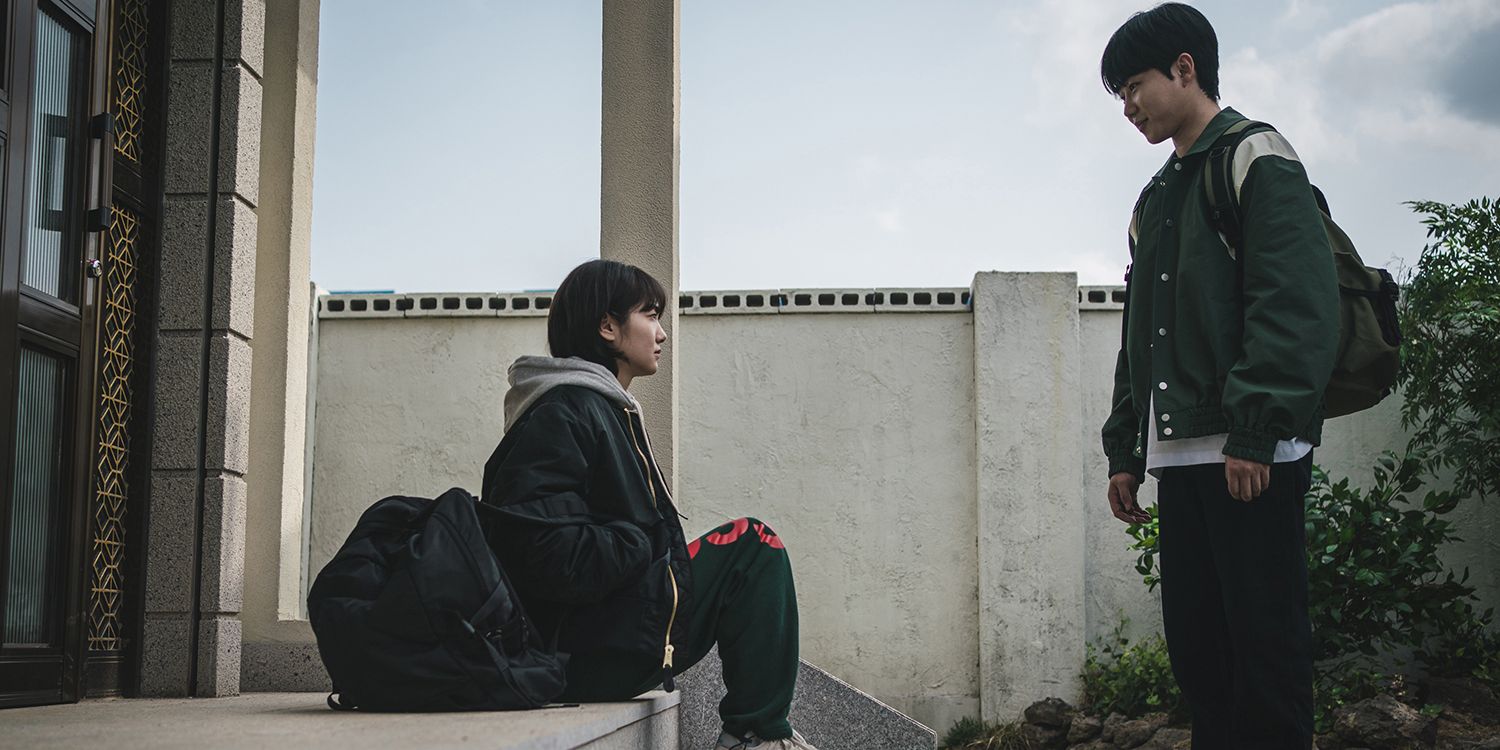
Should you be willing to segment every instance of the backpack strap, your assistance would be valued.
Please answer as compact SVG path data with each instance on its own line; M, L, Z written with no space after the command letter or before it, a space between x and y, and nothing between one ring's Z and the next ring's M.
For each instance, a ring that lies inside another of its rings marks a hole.
M471 628L477 630L483 622L498 610L501 606L510 602L511 592L503 579L497 585L488 598L468 621Z
M1238 195L1233 182L1233 161L1235 150L1244 139L1254 133L1275 129L1268 124L1251 120L1241 120L1228 127L1212 145L1204 164L1203 180L1211 224L1223 237L1237 256L1242 243L1243 229Z

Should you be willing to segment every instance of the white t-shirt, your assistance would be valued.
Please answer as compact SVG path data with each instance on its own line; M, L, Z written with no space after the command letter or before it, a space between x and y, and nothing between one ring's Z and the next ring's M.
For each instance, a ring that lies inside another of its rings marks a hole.
M1147 473L1160 480L1160 470L1164 468L1224 463L1225 458L1222 452L1228 438L1225 433L1199 437L1162 441L1157 440L1155 427L1154 395L1150 404L1150 419L1147 440ZM1284 463L1297 461L1306 456L1314 447L1311 443L1299 438L1277 442L1272 463Z

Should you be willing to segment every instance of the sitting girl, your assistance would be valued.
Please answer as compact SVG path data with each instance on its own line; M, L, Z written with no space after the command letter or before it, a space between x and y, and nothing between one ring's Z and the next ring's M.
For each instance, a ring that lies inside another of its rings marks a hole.
M778 535L762 522L742 517L688 543L645 431L640 405L628 390L634 378L655 374L666 335L658 320L668 301L662 285L637 267L599 259L576 267L556 290L547 320L550 357L523 356L510 367L505 406L505 435L484 468L483 501L501 510L489 531L490 542L538 629L556 636L558 650L568 654L566 701L620 701L661 686L673 690L673 677L698 662L717 643L727 694L718 707L724 728L716 747L814 750L787 722L799 664L797 606L788 554Z

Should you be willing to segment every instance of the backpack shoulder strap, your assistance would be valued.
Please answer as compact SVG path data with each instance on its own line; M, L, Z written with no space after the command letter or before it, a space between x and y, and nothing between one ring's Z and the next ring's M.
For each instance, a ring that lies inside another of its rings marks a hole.
M1242 220L1237 192L1233 183L1233 161L1236 148L1248 135L1269 130L1275 131L1273 127L1265 123L1247 119L1236 122L1222 133L1211 147L1204 163L1203 182L1211 223L1237 253L1242 237Z

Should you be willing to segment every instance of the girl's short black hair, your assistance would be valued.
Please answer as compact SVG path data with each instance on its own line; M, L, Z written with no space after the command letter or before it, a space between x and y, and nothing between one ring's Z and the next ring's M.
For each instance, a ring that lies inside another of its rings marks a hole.
M1131 16L1110 38L1101 59L1101 79L1109 93L1118 95L1128 78L1150 69L1155 69L1173 79L1172 65L1181 53L1187 52L1193 58L1200 87L1211 100L1217 102L1219 98L1219 62L1217 38L1212 26L1200 11L1185 4L1170 2Z
M600 259L583 263L570 272L554 293L547 321L549 351L554 358L579 357L606 367L613 373L618 373L616 358L620 353L600 336L599 326L606 315L622 325L637 308L646 312L661 312L666 310L667 296L661 283L638 267L614 261Z

